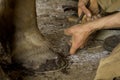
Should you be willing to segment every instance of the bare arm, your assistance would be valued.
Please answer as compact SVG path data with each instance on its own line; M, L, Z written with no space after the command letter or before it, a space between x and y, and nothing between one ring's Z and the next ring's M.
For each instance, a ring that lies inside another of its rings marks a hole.
M89 22L85 24L78 24L69 28L65 30L65 34L71 36L72 36L71 44L73 45L71 45L70 54L74 54L78 48L80 48L84 47L84 45L88 39L89 35L95 31L103 29L109 29L116 28L120 28L120 12L118 13L116 13L116 14L105 17L102 18L91 22Z
M94 29L98 30L103 29L109 29L116 28L120 28L120 12L117 13L106 17L105 17L92 22L93 25L95 22Z

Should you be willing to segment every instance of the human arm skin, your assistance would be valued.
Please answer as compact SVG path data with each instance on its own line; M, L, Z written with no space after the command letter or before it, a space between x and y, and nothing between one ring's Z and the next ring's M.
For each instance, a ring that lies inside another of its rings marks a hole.
M72 45L70 50L70 54L75 54L76 50L79 48L83 48L85 44L88 39L89 35L98 30L105 29L120 28L120 12L117 13L106 17L101 18L91 22L89 22L85 24L78 24L69 28L65 30L65 34L71 36L72 36L71 43Z
M105 17L92 22L90 23L98 23L95 25L94 26L93 28L96 30L105 29L107 29L120 28L120 12L119 11L118 13ZM98 25L98 26L97 27L97 25Z

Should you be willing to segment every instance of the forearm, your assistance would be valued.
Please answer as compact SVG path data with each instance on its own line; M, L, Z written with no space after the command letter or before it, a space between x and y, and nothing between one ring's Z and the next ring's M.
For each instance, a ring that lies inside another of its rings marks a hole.
M99 19L95 21L92 22L95 24L94 29L98 30L103 29L109 29L116 28L120 28L120 12L115 14Z

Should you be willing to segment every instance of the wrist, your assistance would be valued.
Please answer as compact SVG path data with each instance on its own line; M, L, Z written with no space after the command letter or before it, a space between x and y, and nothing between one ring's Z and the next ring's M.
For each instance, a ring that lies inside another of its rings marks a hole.
M103 29L106 22L104 21L106 20L100 19L96 20L91 22L90 21L91 29L95 31Z
M94 22L90 22L86 24L88 25L86 27L88 31L92 33L100 29L98 27L96 24L98 23Z

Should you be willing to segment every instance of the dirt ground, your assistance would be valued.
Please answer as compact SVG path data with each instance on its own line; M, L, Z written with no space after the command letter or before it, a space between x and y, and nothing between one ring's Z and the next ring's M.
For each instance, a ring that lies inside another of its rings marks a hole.
M64 35L64 29L68 28L71 26L76 24L76 22L72 22L68 21L68 17L69 17L72 15L78 14L76 12L71 10L69 11L64 12L63 7L63 5L77 6L77 0L36 0L37 19L38 25L38 26L43 35L52 43L52 47L55 52L57 52L65 54L69 54L69 47L67 43L70 38ZM85 48L77 51L78 52L74 55L69 57L70 59L69 64L66 69L65 69L58 71L54 72L50 72L43 74L39 74L32 76L27 76L23 79L26 80L93 80L95 76L96 72L100 59L105 57L108 56L109 52L103 49L103 41L101 41L95 40L94 38L90 40ZM0 56L4 52L0 44L0 50L3 52L0 52ZM13 80L23 80L18 78L17 78ZM7 80L9 79L4 79ZM5 57L4 59L6 59ZM9 59L8 60L9 62ZM15 72L14 73L15 75Z
M65 36L64 33L64 29L65 29L73 25L75 25L75 22L70 22L68 21L68 17L76 13L73 11L64 12L62 6L65 5L77 6L77 2L73 0L37 0L37 17L39 29L40 29L45 37L52 43L53 47L53 49L57 52L61 53L68 54L69 47L67 43L67 42L70 38ZM88 42L88 44L84 49L80 50L78 50L76 55L70 57L71 59L72 64L68 66L68 69L64 71L64 69L61 73L61 71L51 73L47 73L43 75L36 75L36 79L34 80L93 80L95 76L96 72L100 59L108 55L109 52L103 49L103 41L98 41L94 39L92 39L92 40ZM29 80L31 79L32 80L30 76ZM28 80L27 78L26 80Z

